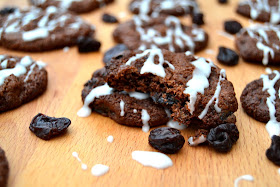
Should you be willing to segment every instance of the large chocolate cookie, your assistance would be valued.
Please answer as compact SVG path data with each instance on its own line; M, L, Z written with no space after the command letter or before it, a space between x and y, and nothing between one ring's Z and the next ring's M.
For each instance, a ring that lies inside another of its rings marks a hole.
M46 89L47 85L47 73L42 62L36 62L32 60L28 55L22 58L12 56L0 55L0 113L20 106L23 104L28 102L32 100L43 93Z
M280 23L280 11L279 0L244 0L240 2L237 9L237 13L250 18L254 20L265 22L269 22L275 24L276 24Z
M152 15L162 14L178 16L180 16L188 14L199 13L200 11L197 3L196 0L132 0L129 6L131 12L135 14L142 14L149 15L154 14Z
M64 10L69 10L73 12L79 13L83 13L91 11L98 8L102 6L110 3L114 1L115 0L29 0L32 5L45 9L50 6L54 6L60 8Z
M241 56L245 61L256 62L260 63L261 61L265 65L269 64L272 65L280 65L280 26L266 24L262 25L258 24L257 25L253 25L247 28L243 28L237 35L235 42L237 48Z
M264 122L268 122L270 119L270 113L269 106L270 106L271 110L275 110L275 115L271 115L276 117L277 121L280 121L280 102L279 95L280 79L280 75L278 71L274 71L274 72L268 75L262 75L260 79L255 80L248 84L247 85L243 91L240 99L244 110L248 115L259 121ZM268 104L269 101L269 105Z
M218 68L213 63L208 61L203 58L196 58L188 53L173 53L167 50L155 49L149 49L144 51L127 51L113 58L106 66L108 74L106 77L107 84L117 90L134 91L138 91L150 94L154 101L170 109L172 114L171 116L174 120L186 125L193 124L201 128L210 128L225 123L235 123L236 120L234 114L238 107L233 86L226 78L225 71Z
M120 43L124 43L129 49L133 50L138 49L143 50L157 47L162 49L166 49L173 52L184 52L188 50L193 52L201 50L206 47L208 40L208 36L203 29L192 26L188 26L182 25L179 19L173 16L160 16L155 18L144 16L136 16L131 20L121 24L117 27L113 33L113 36L116 42Z
M9 167L7 159L5 155L5 153L0 146L0 186L3 187L7 186L7 184L9 173Z
M79 17L70 13L64 12L52 6L44 10L37 8L33 7L21 10L17 9L13 12L6 15L0 16L0 45L7 48L17 50L36 52L50 50L76 44L77 38L80 36L92 36L95 30L94 27L88 24Z
M164 108L159 105L154 103L148 94L133 92L128 93L126 92L119 92L108 86L103 77L107 74L104 68L95 72L91 80L86 83L82 92L82 98L84 105L82 109L78 113L78 115L83 117L88 116L91 112L91 110L101 114L109 117L118 123L129 126L136 126L140 127L144 126L147 130L147 127L152 126L164 125L168 122L169 118Z

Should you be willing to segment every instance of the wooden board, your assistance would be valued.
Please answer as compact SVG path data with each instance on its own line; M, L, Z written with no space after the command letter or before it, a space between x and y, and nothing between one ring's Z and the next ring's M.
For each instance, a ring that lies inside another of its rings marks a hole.
M81 98L81 91L85 82L90 78L93 71L103 66L102 59L104 51L114 45L111 35L112 31L116 26L115 24L105 24L100 21L102 13L109 12L119 16L128 15L120 20L127 20L131 15L127 9L129 0L117 0L114 4L92 13L82 15L86 20L97 26L97 38L102 41L102 48L100 53L79 54L76 47L72 47L69 52L65 53L61 50L42 53L21 53L0 48L0 54L29 55L35 59L44 61L48 64L49 82L47 91L39 98L17 109L0 114L0 145L6 152L10 166L9 186L142 186L233 186L234 180L241 175L250 174L256 178L254 182L241 181L240 186L278 186L280 182L280 176L278 172L278 167L269 162L265 155L265 150L270 146L270 138L265 129L265 125L247 116L242 109L240 103L237 113L237 125L240 131L240 139L229 154L219 154L206 147L191 147L186 144L178 154L169 155L175 165L163 171L148 167L144 167L132 159L131 154L133 150L140 150L155 151L148 144L148 133L142 132L140 128L131 128L120 125L110 119L94 113L89 118L79 118L76 113L82 105ZM233 41L216 33L223 30L223 21L232 18L239 20L244 25L249 25L249 20L234 13L238 0L232 0L226 5L219 5L216 0L199 0L202 9L205 14L206 25L202 26L211 34L208 49L214 50L216 54L210 55L200 51L197 55L212 59L222 68L226 68L228 79L233 82L237 95L238 100L243 89L247 83L260 77L265 71L265 66L246 63L241 60L237 66L227 67L220 64L215 60L218 47L222 45L233 48ZM30 132L29 127L30 120L39 112L58 117L64 116L72 119L72 124L65 135L49 141L43 141ZM99 163L110 166L110 172L101 177L95 177L91 175L90 168ZM27 5L26 1L18 0L0 0L0 6L9 5L15 5L22 6ZM79 163L72 155L74 151L78 152L82 161L88 165L89 169L83 172ZM108 143L106 139L109 135L114 135L114 143ZM191 135L190 131L184 129L183 134L186 138ZM184 18L187 23L189 20Z

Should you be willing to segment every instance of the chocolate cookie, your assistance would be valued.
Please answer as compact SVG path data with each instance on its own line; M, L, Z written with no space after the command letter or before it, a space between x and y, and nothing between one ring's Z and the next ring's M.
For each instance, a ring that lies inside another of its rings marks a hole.
M251 19L263 22L269 22L275 24L276 24L280 23L280 11L279 0L246 0L240 2L237 8L237 13L238 13L244 16L251 18Z
M7 186L8 179L9 173L9 167L7 159L5 155L5 153L0 146L0 186L3 187Z
M200 13L199 7L196 1L194 0L132 0L129 6L130 11L134 13L135 14L155 15L156 16L159 14L171 15L178 16L182 16L187 14Z
M205 48L208 42L208 36L203 29L199 28L195 26L186 26L182 24L179 19L173 16L160 16L155 18L144 16L135 16L132 20L121 24L117 27L113 33L113 36L116 42L120 43L124 43L129 49L133 50L137 49L144 50L150 48L157 48L166 49L173 52L184 52L188 50L193 52L201 50Z
M280 80L280 76L278 71L274 71L274 72L268 75L262 75L260 79L255 80L248 84L247 85L243 91L240 98L244 111L250 116L259 121L264 122L268 122L270 119L270 114L269 107L267 103L269 99L273 104L270 108L275 108L276 112L275 114L277 121L280 121L280 103L279 94ZM272 96L271 98L271 94L272 92ZM272 85L270 84L273 83Z
M60 8L64 10L68 10L77 13L82 13L89 12L93 10L97 9L102 6L110 3L114 1L115 0L29 0L32 5L45 9L50 6L54 6Z
M92 36L95 30L94 27L88 24L79 17L70 13L67 13L52 6L53 7L49 7L45 10L38 8L33 7L21 10L17 9L13 12L9 14L4 16L0 16L0 45L7 48L17 50L36 52L50 50L76 44L76 41L79 36Z
M236 120L234 113L238 107L233 86L226 78L225 71L220 69L210 62L203 58L196 58L188 52L184 53L175 53L162 49L150 49L143 51L126 51L111 60L106 66L108 74L106 77L107 84L119 91L123 90L128 91L138 91L150 94L154 101L171 110L171 116L174 120L186 125L192 124L200 128L211 128L223 123L234 123Z
M78 112L78 116L85 117L91 114L91 110L96 112L104 116L109 117L118 123L129 126L134 126L143 127L144 132L145 131L149 130L149 126L157 126L165 124L168 122L169 118L163 107L157 104L153 103L153 101L148 94L141 93L137 92L119 92L108 86L103 77L107 74L104 68L103 69L96 71L93 75L92 79L87 82L84 86L82 93L82 98L84 105L82 109Z
M32 100L43 93L46 89L47 85L47 73L44 68L45 64L41 62L36 62L32 60L28 55L22 58L12 56L0 55L0 113L20 106L23 104L28 102Z
M280 65L280 26L266 24L262 25L258 24L257 25L253 25L247 28L243 28L237 35L235 42L236 46L240 53L240 55L245 61L256 62L261 62L265 65L269 64L272 65Z

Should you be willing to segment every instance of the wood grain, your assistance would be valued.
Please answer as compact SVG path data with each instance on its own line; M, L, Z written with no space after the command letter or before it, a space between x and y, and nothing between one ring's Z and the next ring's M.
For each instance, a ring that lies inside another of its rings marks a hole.
M101 23L101 13L109 12L118 16L126 12L127 16L120 19L122 21L129 19L132 15L128 12L127 7L129 0L116 0L115 3L100 10L87 14L82 15L86 20L97 26L97 38L102 41L102 48L100 53L79 54L76 47L71 47L69 52L65 53L61 50L41 53L21 53L0 48L0 53L18 55L31 55L34 59L43 61L48 64L49 82L47 92L37 99L17 109L0 114L0 145L6 152L10 165L9 186L142 186L233 186L234 180L241 175L250 174L254 176L255 182L240 181L240 186L278 186L280 182L280 176L277 172L278 168L266 159L265 151L270 146L270 139L265 129L265 124L256 121L246 115L239 104L239 109L236 114L238 120L237 125L240 131L240 139L229 154L219 154L206 147L190 147L186 144L178 154L168 156L173 160L174 166L164 170L158 170L143 166L132 160L131 153L135 150L155 151L148 144L148 133L143 133L140 128L131 128L117 124L110 119L94 113L89 118L80 118L75 114L82 105L80 94L84 83L90 78L93 71L103 66L102 62L103 52L114 44L111 34L116 25ZM255 79L259 78L261 74L265 73L265 66L246 63L242 61L235 67L227 67L220 64L215 60L218 47L222 45L233 48L233 41L218 34L217 32L223 30L223 21L227 19L237 19L244 25L249 25L248 19L241 17L234 12L238 1L232 0L226 5L219 5L216 0L199 0L202 9L205 14L206 25L202 26L209 32L210 40L208 48L214 50L216 54L210 55L200 51L197 55L212 59L222 68L226 68L228 79L233 82L238 98L246 84ZM43 141L31 133L28 128L31 119L39 112L58 117L64 116L71 119L72 123L67 134L49 141ZM95 177L90 174L90 167L99 163L110 166L110 172L101 177ZM9 5L25 6L28 2L20 0L0 0L0 6ZM72 155L73 150L78 152L81 160L89 166L89 170L83 171L79 163ZM109 135L113 135L115 140L110 144L106 139ZM186 138L192 134L189 130L184 130L183 134ZM185 23L190 22L189 18L183 18Z

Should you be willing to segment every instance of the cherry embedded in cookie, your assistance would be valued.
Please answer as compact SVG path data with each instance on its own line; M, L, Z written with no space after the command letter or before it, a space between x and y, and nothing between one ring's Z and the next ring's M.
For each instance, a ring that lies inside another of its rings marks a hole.
M280 166L280 137L275 135L270 139L272 140L271 145L269 149L267 149L266 154L267 158L272 162L277 165Z

